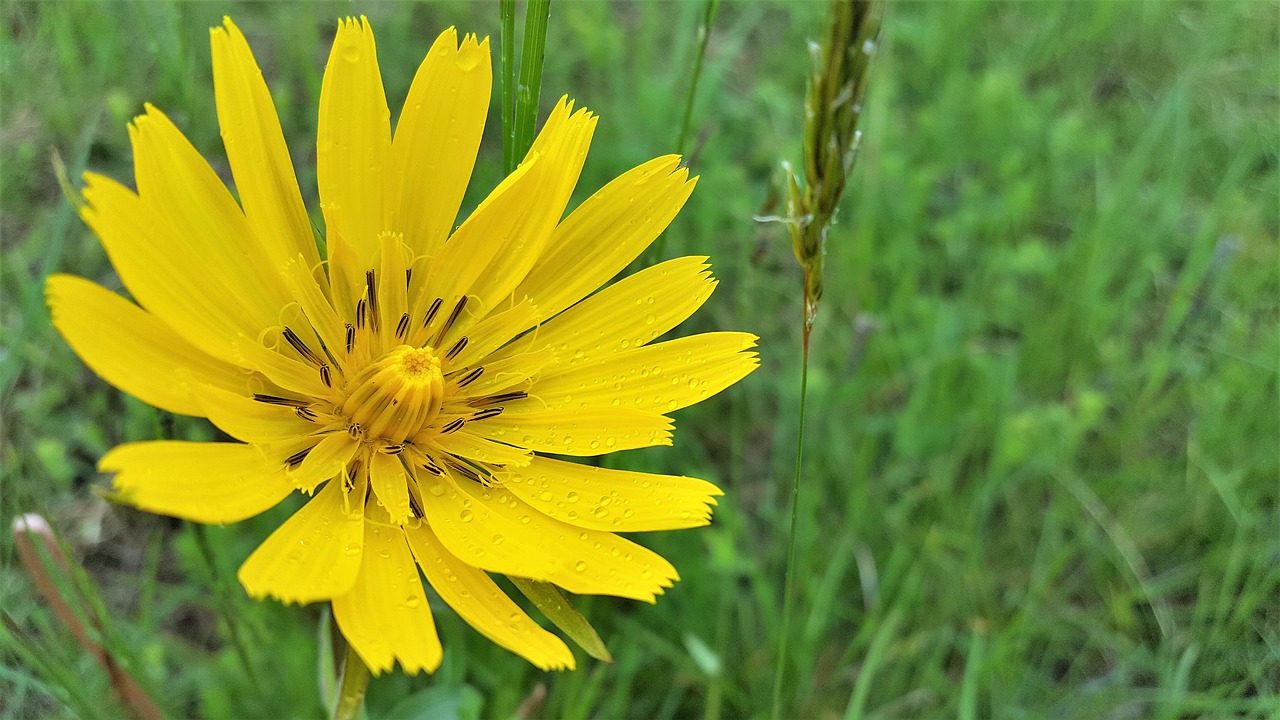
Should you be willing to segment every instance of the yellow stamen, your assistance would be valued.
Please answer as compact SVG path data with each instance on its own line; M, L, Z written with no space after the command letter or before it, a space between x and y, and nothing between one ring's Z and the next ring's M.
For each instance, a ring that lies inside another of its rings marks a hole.
M343 414L353 423L358 423L367 438L381 438L392 444L399 444L419 431L439 414L443 398L443 379L439 359L430 347L416 348L402 345L392 349L355 375L348 385L349 394L342 408Z

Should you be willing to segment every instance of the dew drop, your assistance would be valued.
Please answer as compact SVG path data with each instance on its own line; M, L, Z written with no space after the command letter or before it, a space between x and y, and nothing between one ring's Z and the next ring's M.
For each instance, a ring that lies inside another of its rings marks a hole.
M566 496L566 500L571 503L576 503L579 499L579 494L574 491L569 491Z
M499 534L495 534L492 539L492 544L496 546L502 544L505 539L503 535Z
M406 598L405 602L405 606L410 609L418 607L420 603L420 598L415 595L411 595Z
M583 561L579 561L575 566L575 570L578 572L585 572L587 568L587 564Z
M471 510L467 509L463 509L460 513L459 517L462 522L470 522L473 518L473 514Z

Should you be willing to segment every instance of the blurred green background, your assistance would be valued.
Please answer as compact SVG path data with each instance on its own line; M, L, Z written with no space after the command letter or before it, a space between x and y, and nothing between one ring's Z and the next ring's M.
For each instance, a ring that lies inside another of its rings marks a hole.
M1272 2L894 2L865 103L863 152L829 243L826 292L815 335L798 553L798 614L791 630L785 705L795 718L1260 718L1280 715L1280 174L1280 6ZM120 288L102 250L62 196L52 169L56 151L76 178L86 167L128 181L132 174L125 124L149 100L167 112L227 178L214 112L207 30L229 13L247 34L272 88L309 206L316 217L313 139L322 69L337 16L366 13L374 24L393 116L428 45L446 25L498 39L497 3L3 2L0 56L0 158L2 462L0 516L44 512L87 568L113 621L105 639L171 716L318 717L316 641L323 610L249 601L233 578L236 567L293 506L235 526L207 528L210 566L193 525L109 506L90 491L107 483L93 464L114 443L160 437L214 438L206 422L157 412L98 381L51 329L41 290L48 272L71 272ZM368 717L733 718L766 714L778 637L788 500L798 402L800 279L783 226L752 220L773 213L780 161L799 161L807 40L823 37L825 3L724 3L719 10L692 114L698 191L664 238L661 255L710 254L721 286L684 330L744 329L761 335L762 369L713 400L677 414L676 447L610 456L613 466L703 475L726 489L712 527L639 538L674 561L683 580L654 606L606 598L578 598L617 659L607 666L580 655L577 673L544 674L485 640L433 599L446 658L436 676L375 678L369 692ZM568 94L602 115L577 199L633 165L675 150L703 4L554 1L541 105ZM39 602L6 534L0 540L0 717L119 716L105 677ZM468 208L501 176L497 94ZM226 639L230 620L248 640L248 668Z

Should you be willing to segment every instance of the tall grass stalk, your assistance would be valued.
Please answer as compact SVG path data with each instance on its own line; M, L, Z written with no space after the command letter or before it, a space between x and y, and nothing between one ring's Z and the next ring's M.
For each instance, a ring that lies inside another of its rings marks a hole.
M788 191L788 225L795 255L803 270L802 359L795 473L791 490L791 507L782 617L773 688L772 718L782 718L782 691L793 610L796 542L803 461L805 412L811 334L823 289L823 266L828 232L856 158L860 135L857 128L867 83L869 66L878 41L882 12L881 0L834 0L831 5L829 34L823 46L813 48L813 71L809 78L805 106L804 151L805 189L790 168L786 168Z
M532 144L537 116L550 5L550 0L528 0L525 10L525 28L522 42L521 59L518 74L515 65L515 0L503 0L500 4L501 38L502 113L504 149L504 173L511 174L525 156Z

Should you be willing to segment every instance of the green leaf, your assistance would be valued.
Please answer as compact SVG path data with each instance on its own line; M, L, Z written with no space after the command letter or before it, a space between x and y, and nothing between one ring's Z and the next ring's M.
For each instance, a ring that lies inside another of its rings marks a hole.
M573 606L557 587L550 583L512 576L507 576L520 591L558 628L564 632L577 644L593 658L609 663L613 663L613 658L596 632L589 623Z
M385 717L389 720L479 720L482 711L483 699L478 691L467 685L450 687L437 686L427 688L410 695L393 707Z

